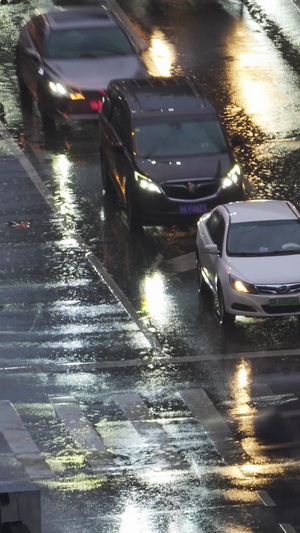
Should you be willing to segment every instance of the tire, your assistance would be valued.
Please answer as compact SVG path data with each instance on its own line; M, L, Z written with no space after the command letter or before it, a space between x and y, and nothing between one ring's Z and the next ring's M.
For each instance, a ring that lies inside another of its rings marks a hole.
M218 288L218 292L217 296L218 306L217 313L219 320L220 324L224 326L232 326L234 323L235 319L235 315L233 314L228 313L225 308L225 305L223 293L221 286L219 284Z
M202 270L199 258L198 252L196 249L196 272L198 287L198 294L206 294L209 292L209 288L205 281L203 277Z
M43 96L43 92L39 90L38 97L38 106L42 122L43 128L49 131L50 130L55 130L55 121L53 117L49 115L46 103Z
M27 107L32 107L32 103L33 99L31 94L24 81L21 73L19 56L17 51L16 53L15 64L17 80L20 94L21 105Z
M130 230L137 231L141 231L143 226L142 221L137 215L136 210L134 203L132 199L132 193L129 186L126 190L126 205L127 217Z
M113 189L111 181L108 174L107 165L102 152L100 150L100 160L101 176L103 193L108 194L106 195L111 194Z

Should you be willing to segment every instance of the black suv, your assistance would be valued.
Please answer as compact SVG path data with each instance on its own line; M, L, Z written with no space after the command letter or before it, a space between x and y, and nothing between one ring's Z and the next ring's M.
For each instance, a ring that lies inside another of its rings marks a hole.
M244 199L244 187L242 171L233 154L232 150L221 126L215 109L204 91L194 78L181 76L173 77L150 77L143 79L133 79L113 80L109 85L99 117L100 151L103 188L107 191L114 188L127 211L129 222L132 227L155 224L171 224L186 221L187 217L199 216L218 204Z

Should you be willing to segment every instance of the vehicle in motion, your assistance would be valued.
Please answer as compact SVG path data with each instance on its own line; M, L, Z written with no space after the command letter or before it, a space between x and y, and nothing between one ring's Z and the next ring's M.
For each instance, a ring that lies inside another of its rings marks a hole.
M178 223L191 216L195 217L206 212L217 204L244 199L243 173L223 130L216 112L210 100L195 78L182 76L173 77L150 77L142 79L132 79L114 80L109 84L99 118L100 155L101 159L103 189L115 189L122 204L126 208L130 225L135 228L142 225Z
M300 215L296 208L288 201L274 200L248 200L241 202L231 203L218 206L200 218L197 225L196 244L196 260L199 291L209 287L214 293L217 311L222 324L233 323L236 315L256 317L269 317L289 315L300 315Z
M63 8L37 15L32 18L21 28L16 49L16 65L18 82L23 95L30 94L37 100L42 118L46 124L58 116L68 119L97 119L103 96L110 80L119 76L148 76L147 68L141 58L141 41L138 46L118 17L104 6L78 7Z

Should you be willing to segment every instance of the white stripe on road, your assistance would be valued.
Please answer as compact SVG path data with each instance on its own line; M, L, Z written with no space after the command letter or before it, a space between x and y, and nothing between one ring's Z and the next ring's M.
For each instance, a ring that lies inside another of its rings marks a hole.
M103 441L85 415L79 404L75 398L71 396L52 396L50 400L58 416L64 423L69 432L76 442L80 445L83 450L92 451L106 451L106 447Z
M260 491L256 491L257 496L259 497L265 506L270 507L275 507L276 505L272 498L269 495L266 490L262 490Z
M219 354L204 354L193 356L169 357L164 356L146 357L134 359L122 360L110 360L98 362L89 362L81 363L79 362L59 364L48 364L17 366L0 366L0 373L15 372L61 372L67 369L76 371L79 370L88 372L94 370L108 368L119 368L152 366L176 365L206 362L217 362L225 360L242 360L261 359L275 357L300 357L300 352L299 348L294 350L274 350L259 352L243 352ZM17 343L12 344L15 347Z
M279 523L280 527L284 533L297 533L293 526L292 525L287 523L282 523L284 524L280 524Z
M31 479L36 479L54 476L55 475L41 454L39 449L31 437L15 408L9 400L0 400L0 431L13 452L24 468Z
M158 447L160 451L160 456L163 460L163 465L177 470L189 468L189 464L185 461L181 459L180 455L175 451L173 441L165 431L159 421L153 419L152 415L139 393L128 393L126 394L118 394L114 395L114 399L118 404L127 418L132 424L135 429L148 445Z
M190 389L181 391L180 394L195 419L201 424L211 440L214 446L223 459L230 465L243 464L244 461L242 448L235 438L229 427L204 390L205 389Z

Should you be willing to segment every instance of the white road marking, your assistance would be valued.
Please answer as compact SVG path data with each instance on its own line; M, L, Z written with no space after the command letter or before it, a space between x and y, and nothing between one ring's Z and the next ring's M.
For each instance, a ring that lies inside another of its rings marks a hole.
M85 415L78 402L73 396L52 396L50 400L58 416L64 423L69 432L77 443L85 450L92 451L106 451L106 447L103 441Z
M22 421L14 406L7 400L2 400L0 403L0 430L9 446L17 459L20 461L30 478L33 479L47 478L55 475L45 460Z
M179 393L190 410L192 414L199 422L207 433L217 451L226 462L229 465L243 464L244 461L242 449L240 445L236 440L229 427L204 390L205 389L194 389L184 390Z
M281 529L282 529L284 533L296 533L296 531L292 525L287 523L282 523L284 524L279 524Z
M260 491L256 491L256 493L261 500L265 506L270 507L275 507L276 505L272 498L269 495L266 490L262 490Z
M300 357L300 349L293 350L274 350L259 352L253 352L217 354L204 354L193 356L171 357L163 356L143 357L143 359L113 360L103 361L99 362L83 363L78 362L61 364L49 364L14 366L0 366L0 378L2 373L13 372L60 372L66 369L81 370L90 371L99 369L136 367L174 365L207 362L216 362L226 360L241 360L261 359L275 357Z
M190 465L186 461L182 460L180 456L176 451L172 440L162 427L158 420L153 419L152 415L139 393L128 393L126 394L118 394L114 395L114 399L118 403L126 417L132 424L136 430L143 438L147 442L152 446L159 448L160 453L158 458L164 462L163 467L179 469L189 469Z

